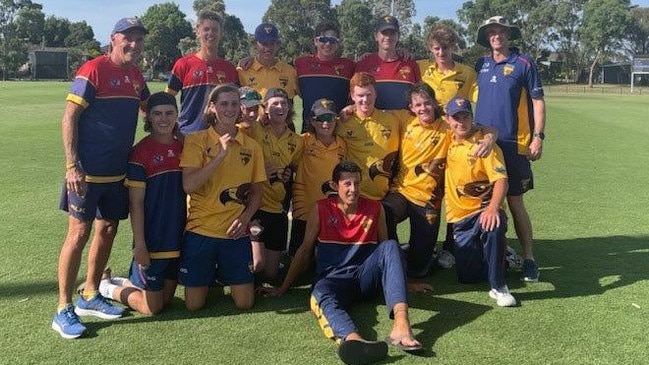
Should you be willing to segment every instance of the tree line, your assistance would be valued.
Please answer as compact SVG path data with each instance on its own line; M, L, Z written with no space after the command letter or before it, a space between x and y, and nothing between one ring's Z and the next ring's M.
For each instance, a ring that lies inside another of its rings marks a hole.
M440 18L433 15L426 16L421 24L411 21L416 14L414 0L345 0L333 7L330 0L273 0L259 22L269 21L278 25L283 40L280 56L287 61L313 50L312 38L317 24L325 20L333 21L340 25L342 41L341 50L343 56L354 58L377 49L373 33L375 18L392 13L401 23L400 47L406 49L417 59L429 57L426 42L427 32L432 25L441 22L455 29L461 38L459 54L469 66L486 50L474 42L477 30L484 20L494 15L502 15L521 28L523 36L515 45L539 61L541 74L547 84L559 79L583 82L583 75L588 75L588 81L592 84L594 70L600 64L629 61L635 54L649 54L649 7L631 6L630 0L484 0L466 1L457 12L457 20ZM73 22L53 15L45 17L41 5L30 0L0 0L0 35L3 77L18 77L21 66L25 64L28 50L37 47L64 47L69 49L71 76L84 57L93 57L101 53L99 43L94 37L92 27L85 22ZM149 7L140 17L149 31L142 60L144 70L153 75L170 69L174 61L182 55L195 50L197 46L191 23L175 2L165 2ZM253 37L244 30L241 20L234 14L228 13L223 0L194 0L193 11L197 13L206 8L221 13L224 18L224 34L220 44L220 55L234 63L250 55Z

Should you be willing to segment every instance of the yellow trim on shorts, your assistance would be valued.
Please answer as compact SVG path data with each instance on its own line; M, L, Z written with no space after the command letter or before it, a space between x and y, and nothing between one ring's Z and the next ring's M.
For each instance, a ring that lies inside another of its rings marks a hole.
M86 182L93 183L112 183L121 181L125 179L126 175L108 176L98 176L86 175Z
M179 249L174 251L156 252L149 252L149 255L151 259L169 259L178 258L180 257L180 253Z

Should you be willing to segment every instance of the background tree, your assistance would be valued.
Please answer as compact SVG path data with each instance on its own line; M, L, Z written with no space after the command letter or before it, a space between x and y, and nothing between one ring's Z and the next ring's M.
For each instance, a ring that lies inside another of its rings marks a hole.
M2 68L2 76L3 80L6 80L10 62L10 57L9 53L12 48L14 39L15 27L14 20L19 9L18 4L12 0L0 0L0 37L2 48L2 56L1 60Z
M584 15L583 24L580 30L580 39L584 48L590 55L591 64L589 69L588 84L589 88L593 86L593 74L596 66L603 55L611 53L621 45L621 40L625 34L625 30L628 19L628 14L629 0L591 0L584 6Z
M32 3L29 1L20 8L15 19L16 32L15 36L32 44L41 44L43 35L45 20L45 15L42 10L42 5Z
M355 59L359 56L366 53L376 51L376 43L374 39L374 20L371 9L364 1L358 0L344 0L335 8L340 26L342 42L341 46L343 56Z
M226 13L224 16L224 33L219 45L219 55L224 58L232 62L236 65L238 61L250 55L250 47L252 43L252 39L246 32L241 21L238 17Z
M632 9L631 8L629 22L626 29L626 33L628 41L628 50L631 56L638 54L649 54L649 7L637 7Z
M44 30L43 34L45 46L50 47L65 47L65 39L69 36L70 32L70 26L71 24L69 20L64 18L60 18L52 15L45 19Z
M185 19L185 15L175 3L163 3L150 6L141 18L142 22L149 32L145 44L143 55L143 61L146 67L154 74L160 71L165 71L170 70L175 60L181 56L180 52L177 46L180 40L186 37L191 37L193 33L191 24Z
M99 51L100 43L95 39L93 29L84 21L76 22L70 24L69 30L70 32L64 43L66 47L77 48L86 52Z
M197 14L204 10L210 10L221 14L225 14L225 4L223 0L194 0L192 7L195 13Z
M400 24L400 30L402 37L408 36L411 30L412 24L412 19L416 14L414 0L368 0L367 2L372 10L374 20L375 18L387 15L392 15L397 18ZM421 31L421 26L417 31L417 32Z
M406 35L401 35L399 45L398 47L406 49L410 51L412 58L417 59L425 59L430 57L429 54L428 48L426 44L426 37L427 33L423 30L421 25L419 23L415 23L411 28L410 32Z
M263 17L263 21L275 23L278 26L282 43L280 50L280 56L286 60L291 60L301 55L313 51L313 38L315 34L315 26L323 20L328 20L335 21L335 14L331 7L331 0L272 0L270 5Z

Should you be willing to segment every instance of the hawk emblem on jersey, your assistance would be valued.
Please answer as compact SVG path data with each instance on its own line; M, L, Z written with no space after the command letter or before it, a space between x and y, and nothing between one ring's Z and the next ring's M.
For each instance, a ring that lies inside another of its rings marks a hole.
M226 203L231 202L244 205L247 204L248 198L249 192L250 194L251 185L250 183L246 183L236 187L228 188L224 190L220 193L219 198L220 202L225 205Z
M173 150L172 149L168 149L167 153L167 157L175 157L175 154Z
M203 73L203 71L201 70L197 70L193 72L193 75L195 79L200 79L202 77Z
M503 75L506 76L510 75L514 70L514 65L508 64L503 67Z
M462 186L462 185L456 187L456 191L460 197L464 197L479 198L483 201L488 201L491 197L491 195L493 188L492 184L487 180L483 180L469 183Z
M288 83L288 78L286 77L280 77L279 81L282 86L282 88L286 88L286 87Z
M364 217L360 224L361 228L366 232L368 232L370 229L373 223L373 219L370 217Z
M249 149L244 149L242 148L239 153L240 155L241 160L244 165L246 165L251 161L252 153Z
M500 173L506 173L506 167L502 165L499 165L494 168L494 170L495 172Z
M127 74L126 76L125 74L124 79L124 83L131 83L130 79Z
M338 226L338 222L339 223L337 218L333 216L330 216L328 221L330 226L334 226L334 227Z
M332 187L333 181L331 180L327 180L329 181L325 181L321 186L321 191L323 195L328 196L337 193L333 186Z
M289 152L292 154L295 152L297 146L296 145L295 141L289 141L287 144Z
M347 130L345 134L350 138L354 136L354 134L353 130Z
M409 67L404 67L400 69L398 71L401 78L405 80L409 79L412 72L412 69Z
M132 82L133 88L136 94L139 95L141 91L141 84L140 86L139 82Z
M310 69L313 71L322 69L321 68L321 64L317 62L314 62L310 63Z
M221 72L217 72L216 76L218 84L222 84L225 83L226 77L226 75L225 74Z
M334 68L334 73L338 76L342 75L344 69L344 65L335 65Z
M416 177L423 174L427 174L435 178L436 182L439 179L443 178L446 165L446 158L438 158L428 162L417 165L414 170Z
M120 80L116 79L112 79L111 81L110 79L110 84L111 88L116 88L120 86L121 84Z
M383 176L387 178L391 178L395 169L398 155L398 152L392 152L387 155L382 160L378 160L371 164L369 168L369 175L371 180L374 180L378 176Z
M380 131L382 137L387 140L388 139L391 137L391 129L386 128L382 128Z
M256 84L256 78L254 76L250 76L248 79L248 83L249 85L247 86L256 86L257 82Z

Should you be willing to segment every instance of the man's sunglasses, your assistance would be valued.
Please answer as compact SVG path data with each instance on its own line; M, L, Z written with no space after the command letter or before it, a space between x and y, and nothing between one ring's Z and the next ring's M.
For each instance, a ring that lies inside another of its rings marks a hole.
M320 124L324 124L325 122L330 124L335 122L338 120L338 116L337 116L333 114L323 114L325 115L321 115L315 118L315 121Z
M334 45L339 43L340 40L336 37L330 36L321 36L316 38L316 39L319 43L326 44L330 44Z

